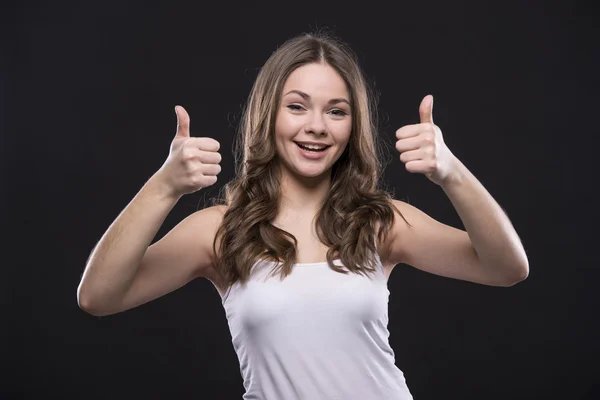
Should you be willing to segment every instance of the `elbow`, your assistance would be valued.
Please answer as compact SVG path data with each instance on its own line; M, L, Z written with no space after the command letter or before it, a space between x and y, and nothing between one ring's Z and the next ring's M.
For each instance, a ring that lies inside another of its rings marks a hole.
M507 278L506 286L509 287L513 286L527 279L529 275L529 266L527 261L524 262L512 268L513 272L507 275L506 280Z
M80 285L77 291L77 302L80 309L93 316L99 317L111 314L101 307L92 299L90 297L86 291L82 290L82 286Z
M523 281L527 279L529 275L529 263L528 259L526 255L523 255L521 262L516 265L520 265L519 266L517 274L517 280L515 284L519 282Z
M101 314L97 308L95 308L93 304L88 297L81 293L81 290L78 290L77 295L77 302L80 309L91 315L96 316L101 316Z
M90 303L87 303L83 301L79 300L78 303L80 309L93 316L97 317L101 317L106 316L112 314L111 312L107 312L107 311L99 307L97 307Z

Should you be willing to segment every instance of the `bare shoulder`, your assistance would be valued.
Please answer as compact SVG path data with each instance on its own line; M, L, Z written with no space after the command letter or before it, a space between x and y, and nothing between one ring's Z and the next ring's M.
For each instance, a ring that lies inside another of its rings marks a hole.
M413 220L415 215L421 211L403 201L395 199L390 199L390 204L392 207L394 216L390 230L388 235L378 242L379 256L385 268L391 272L394 266L399 263L398 248L394 248L393 244L396 243L396 238L405 230L409 227L408 221Z
M204 208L191 214L182 220L178 226L182 231L182 233L188 234L193 233L206 239L214 236L223 219L223 217L227 209L227 206L221 205L217 205Z
M198 211L188 217L190 220L190 234L195 234L202 238L200 241L201 252L209 257L204 259L211 260L200 267L198 273L198 277L203 277L210 281L222 297L226 289L222 285L215 267L216 263L216 259L215 248L218 248L218 240L214 247L217 232L221 225L225 214L229 207L226 205L215 205Z
M382 246L383 257L389 264L394 265L407 262L409 257L410 249L417 243L411 243L411 239L418 233L427 229L435 225L441 225L420 209L404 201L396 199L391 199L390 202L394 210L394 219L390 232Z
M215 259L213 245L216 233L221 223L227 207L222 205L218 205L201 209L189 215L181 221L161 239L150 247L148 251L148 259L168 258L192 269L193 278L210 276L214 266Z
M193 232L189 232L202 238L200 242L204 254L208 254L209 263L202 265L199 271L199 276L207 279L212 282L219 291L221 291L220 287L217 283L218 281L215 266L216 260L215 247L218 248L218 243L214 246L217 232L223 221L224 216L229 207L225 205L217 205L205 208L196 212L190 216L190 227Z
M203 266L209 270L214 266L215 255L213 249L213 244L218 230L223 220L224 215L228 208L226 205L214 205L197 211L186 218L182 223L187 234L191 236L199 239L199 243L203 248L205 254L209 254L210 262ZM202 274L205 278L207 274Z
M201 209L188 216L186 219L189 219L190 226L199 227L203 227L204 229L211 228L208 230L216 232L222 221L225 213L228 207L225 205L216 205Z

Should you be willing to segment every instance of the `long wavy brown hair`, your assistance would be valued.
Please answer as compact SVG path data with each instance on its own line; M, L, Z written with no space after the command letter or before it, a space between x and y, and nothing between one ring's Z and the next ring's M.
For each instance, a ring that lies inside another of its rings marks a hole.
M224 188L223 194L217 202L228 206L216 235L213 246L217 261L215 267L225 288L240 280L243 284L248 280L254 263L260 260L275 261L282 280L290 274L296 261L297 243L295 236L271 224L277 215L280 195L279 168L275 142L274 128L284 83L292 71L301 66L311 63L326 63L335 69L345 81L351 95L352 111L352 130L347 148L332 167L330 193L321 206L316 219L316 231L320 240L328 246L327 262L333 270L343 273L353 272L366 274L375 270L376 239L385 239L393 223L395 208L390 201L391 195L379 186L382 169L383 149L378 141L375 98L359 65L357 57L347 44L327 33L319 32L303 34L288 40L271 55L259 72L242 113L236 145L236 175ZM332 262L339 258L347 271Z

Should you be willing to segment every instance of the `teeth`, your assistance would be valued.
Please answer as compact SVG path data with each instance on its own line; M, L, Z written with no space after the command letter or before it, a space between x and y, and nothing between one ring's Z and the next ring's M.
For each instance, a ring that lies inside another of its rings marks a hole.
M325 149L326 146L322 146L310 144L299 144L303 147L305 147L312 150L320 150Z

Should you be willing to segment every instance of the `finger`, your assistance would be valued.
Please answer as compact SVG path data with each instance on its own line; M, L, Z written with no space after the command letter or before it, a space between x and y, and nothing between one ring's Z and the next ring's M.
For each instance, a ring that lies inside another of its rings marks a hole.
M206 137L202 137L200 138L192 138L191 142L193 146L201 150L206 151L211 151L215 152L219 150L220 148L220 143L214 139Z
M400 155L400 159L404 164L417 160L422 160L424 157L423 151L420 149L416 150L415 150L404 152Z
M415 173L419 173L428 174L433 172L435 168L434 161L428 160L416 159L406 163L405 166L408 172Z
M203 175L208 176L217 176L221 171L221 166L217 164L205 164L202 169Z
M433 109L433 95L427 95L422 101L419 108L420 120L421 123L433 123L433 115L432 117Z
M175 110L177 117L177 129L176 136L181 137L190 137L190 118L187 112L184 108L180 106L175 106Z
M400 139L404 139L416 136L419 134L423 127L419 124L414 124L412 125L407 125L400 128L396 131L396 138L400 140Z
M408 151L419 149L421 146L422 140L421 136L414 136L412 137L398 140L396 143L395 148L401 153Z
M220 163L222 158L219 152L209 151L200 150L199 153L198 158L202 163L207 164L216 164Z
M209 176L205 176L203 180L204 180L205 184L204 187L210 186L216 183L217 181L217 176L215 175L211 175Z

